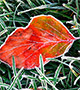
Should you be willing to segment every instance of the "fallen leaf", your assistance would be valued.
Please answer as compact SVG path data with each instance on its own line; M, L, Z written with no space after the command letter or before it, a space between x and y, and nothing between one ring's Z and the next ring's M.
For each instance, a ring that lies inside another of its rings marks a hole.
M80 39L75 37L69 32L69 30L62 24L64 23L62 23L54 17L50 15L39 15L41 16L36 16L32 18L32 19L26 28L20 27L22 28L17 28L15 31L10 34L3 45L1 46L0 51L0 60L4 62L5 62L11 66L12 66L12 56L14 56L16 64L16 67L19 68L23 67L29 69L35 68L35 66L39 67L40 63L39 65L39 55L42 54L43 56L43 63L45 64L50 61L45 59L48 58L54 58L58 57L67 52L73 43L76 39Z

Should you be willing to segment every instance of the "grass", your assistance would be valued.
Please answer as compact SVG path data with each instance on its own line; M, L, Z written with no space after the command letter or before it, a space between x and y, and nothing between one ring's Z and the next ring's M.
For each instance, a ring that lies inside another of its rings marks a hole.
M26 90L30 88L36 90L39 88L43 89L44 90L80 90L80 40L76 40L78 41L75 41L70 50L63 56L55 59L53 58L47 58L52 61L49 62L49 63L44 66L43 63L43 59L41 54L39 58L40 62L40 68L35 67L35 69L28 70L26 69L21 68L20 70L16 68L15 63L15 58L13 55L13 67L11 68L7 65L1 62L0 63L0 90L18 90L26 88ZM63 22L69 29L70 31L75 37L79 37L80 35L80 1L78 0L0 0L0 45L2 45L9 34L13 31L18 27L26 27L29 22L31 18L32 17L38 15L44 14L45 15L52 15Z

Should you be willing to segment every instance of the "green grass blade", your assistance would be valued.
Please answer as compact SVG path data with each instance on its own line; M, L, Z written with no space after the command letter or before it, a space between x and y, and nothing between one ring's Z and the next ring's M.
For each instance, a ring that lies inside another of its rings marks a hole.
M39 82L41 81L37 78L29 75L22 75L23 78L26 78L39 81Z
M16 71L15 60L13 55L12 57L13 65L12 69L13 69L14 76L16 76Z
M37 86L35 80L32 80L32 83L34 90L37 90Z
M6 1L7 0L3 0L4 3L10 12L12 12L12 10L11 9Z
M24 68L22 67L17 74L14 79L10 86L7 90L11 90L13 87L18 78L18 77Z
M77 12L77 19L79 15L79 0L76 0Z
M0 18L1 17L8 15L12 15L14 13L12 12L8 13L0 14Z
M64 9L64 7L58 6L54 6L58 3L53 3L55 4L48 4L39 6L32 8L22 11L18 12L17 15L18 15L29 12L30 11L39 9L39 10L48 8L55 9Z
M36 6L31 0L27 0L28 4L32 7L36 7Z
M0 71L4 74L6 72L5 69L0 67Z
M0 83L3 83L1 76L0 78ZM0 87L2 88L0 90L5 90L4 87Z
M0 27L1 30L6 28L6 25L4 21L0 18L0 26L3 28L1 29Z
M9 30L6 29L0 32L0 36L1 36L7 32Z
M57 78L58 78L59 75L63 65L61 63L57 68L55 72L55 73L54 77Z
M14 56L12 56L13 60L13 71L15 78L16 76L16 69ZM19 89L23 88L22 87L20 82L18 78L17 80L17 84Z
M38 69L40 68L35 67L37 71L40 75L40 76L44 78L44 80L56 90L58 90L54 85L54 84L50 82L50 80Z
M6 70L8 71L8 75L10 83L12 82L12 78L10 69Z
M0 83L0 88L1 86L6 88L10 87L10 85L4 83ZM19 90L17 88L13 87L11 88L14 90ZM8 90L9 89L7 89L7 90Z
M40 0L44 3L42 4L46 4L45 0Z
M57 59L51 58L47 58L45 59L49 60L61 63L69 67L69 64L66 63Z
M73 7L67 4L63 4L63 6L67 8L73 12L77 15L78 14L80 18L80 15L78 13L80 12L78 11ZM78 3L78 2L77 1L77 3ZM78 8L78 10L79 10L79 9ZM76 13L76 11L77 11L77 12Z
M15 19L16 15L15 17L17 10L22 3L21 1L17 6L14 13L13 20L14 27L16 27L15 23Z
M80 76L78 76L74 82L74 85L76 85L77 81L80 80Z
M40 54L39 59L41 71L44 75L44 68L42 55Z
M71 6L67 4L63 4L63 6L67 8L75 13L76 13L76 9Z

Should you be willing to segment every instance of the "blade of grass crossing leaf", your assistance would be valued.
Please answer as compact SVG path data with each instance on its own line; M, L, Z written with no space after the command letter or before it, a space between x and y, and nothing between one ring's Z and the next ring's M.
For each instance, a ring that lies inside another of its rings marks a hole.
M38 69L40 68L35 67L37 71L40 75L41 76L45 79L44 80L56 90L58 90L54 85L51 81L50 83L50 80Z
M40 54L39 58L41 71L44 75L44 68L42 55Z
M22 67L17 74L14 79L10 86L7 90L11 90L13 87L18 78L18 77L24 68Z
M13 64L13 71L15 78L16 76L16 69L14 56L12 56ZM19 89L23 88L22 87L20 82L18 78L17 80L17 84Z
M0 82L3 83L1 76L0 78ZM5 90L4 87L3 88L2 86L0 90Z

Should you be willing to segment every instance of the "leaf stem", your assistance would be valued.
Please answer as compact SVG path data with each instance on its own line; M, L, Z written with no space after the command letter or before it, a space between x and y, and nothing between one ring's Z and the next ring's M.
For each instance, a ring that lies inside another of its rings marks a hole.
M76 37L76 40L80 39L80 37Z

